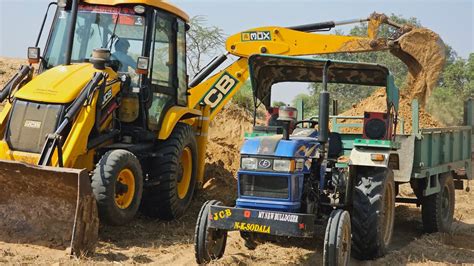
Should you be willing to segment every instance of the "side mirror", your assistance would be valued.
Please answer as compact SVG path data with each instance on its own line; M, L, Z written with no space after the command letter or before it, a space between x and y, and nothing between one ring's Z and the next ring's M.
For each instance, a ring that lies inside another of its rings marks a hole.
M137 74L141 74L146 75L148 74L149 64L149 58L147 57L138 57L136 71Z
M29 64L35 64L39 63L40 59L40 48L38 47L29 47L27 51L27 56Z

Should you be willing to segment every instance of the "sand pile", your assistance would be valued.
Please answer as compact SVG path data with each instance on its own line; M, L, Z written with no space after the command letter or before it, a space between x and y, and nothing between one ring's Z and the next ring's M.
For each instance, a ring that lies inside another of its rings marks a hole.
M378 88L372 95L355 105L349 110L341 114L343 116L362 116L365 111L380 112L386 112L386 97L385 88ZM404 133L411 133L412 129L412 101L410 96L408 96L403 92L401 91L399 109L399 118L404 118ZM443 126L444 125L435 119L420 106L419 119L420 128L430 128ZM362 133L362 128L353 128L349 129L343 129L343 132L350 133ZM350 120L342 119L338 122L345 123L362 123L362 120ZM400 124L397 127L397 132L399 132Z
M26 60L12 59L4 58L0 58L0 89L2 89L5 84L17 73L19 69L22 64L27 64Z
M4 58L0 58L0 90L2 90L4 85L17 73L21 65L28 63L24 60L14 59ZM3 108L3 103L0 103L0 112Z
M235 200L236 192L236 182L235 177L240 165L240 148L244 141L244 136L245 132L251 132L252 126L252 114L248 111L230 102L220 112L211 123L209 131L209 141L206 153L206 163L205 178L207 181L204 186L207 191L212 195L217 192L221 197L223 193L228 196L228 200Z

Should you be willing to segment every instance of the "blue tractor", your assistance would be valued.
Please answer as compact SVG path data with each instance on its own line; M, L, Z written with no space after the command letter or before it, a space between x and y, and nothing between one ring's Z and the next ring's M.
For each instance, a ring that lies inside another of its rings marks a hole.
M281 82L318 82L323 84L319 102L319 113L317 119L304 120L296 108L285 106L279 108L278 118L272 117L268 126L255 126L252 134L247 137L241 149L241 167L238 173L238 196L234 207L224 206L221 202L214 200L207 201L202 207L197 220L195 239L196 257L198 263L204 263L223 257L228 231L239 231L249 249L253 249L263 239L269 236L312 237L317 234L316 225L325 223L324 265L344 265L348 263L351 253L358 259L372 259L384 254L392 236L395 204L395 183L389 162L397 148L395 144L396 120L398 105L398 90L389 71L383 65L266 55L254 55L248 60L255 101L265 105L269 111L272 85ZM387 87L387 111L383 113L365 113L363 135L355 135L348 139L342 139L341 135L329 130L329 115L330 100L327 88L329 83L338 83Z

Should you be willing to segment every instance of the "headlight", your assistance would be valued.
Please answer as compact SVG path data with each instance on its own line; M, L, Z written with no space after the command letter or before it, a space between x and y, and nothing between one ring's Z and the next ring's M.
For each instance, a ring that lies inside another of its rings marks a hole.
M275 159L274 161L273 168L274 171L285 172L290 172L294 171L295 167L295 163L294 160Z
M257 169L257 159L255 158L242 158L241 161L241 168L247 170L253 170Z

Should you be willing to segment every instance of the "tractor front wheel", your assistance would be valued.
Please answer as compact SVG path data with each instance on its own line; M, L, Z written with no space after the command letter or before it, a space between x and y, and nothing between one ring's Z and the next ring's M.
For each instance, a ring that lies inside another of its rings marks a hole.
M350 217L349 212L339 209L332 211L327 225L325 235L324 248L323 265L333 266L348 265L350 260L351 246L351 221Z
M214 200L209 201L205 202L201 209L197 219L194 238L195 242L195 252L196 262L199 264L209 263L212 260L216 260L222 257L225 251L226 244L227 240L227 231L217 229L209 228L208 222L210 218L210 206L217 205L222 205L222 203L218 201Z

